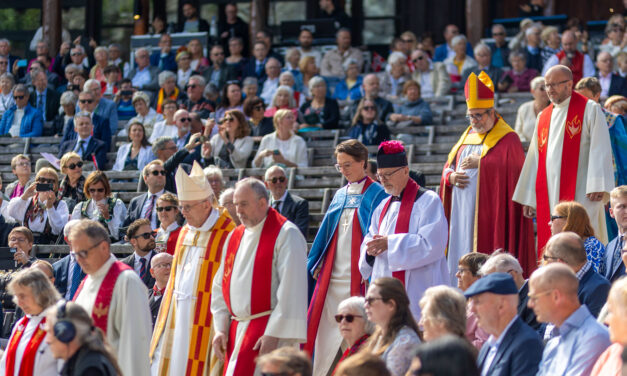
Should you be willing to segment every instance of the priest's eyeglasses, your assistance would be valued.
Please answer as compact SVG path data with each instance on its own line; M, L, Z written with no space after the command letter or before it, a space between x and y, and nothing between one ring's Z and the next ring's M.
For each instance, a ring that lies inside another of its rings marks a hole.
M342 165L336 163L335 166L336 170L339 172L340 172L349 168L353 165L353 162L347 162L347 163L340 164Z
M376 176L379 180L386 180L390 179L393 175L402 169L406 167L404 165L403 167L399 167L399 168L391 172L387 173L377 173Z
M487 110L481 113L472 114L468 114L466 115L466 119L469 121L473 120L477 121L481 121L484 115L488 114L490 111L490 109Z
M555 88L571 80L564 80L556 83L545 83L545 87L546 89L550 89Z
M106 240L104 238L96 243L92 246L84 250L80 250L75 252L74 251L70 251L70 255L76 259L77 257L82 259L86 259L88 256L89 252Z

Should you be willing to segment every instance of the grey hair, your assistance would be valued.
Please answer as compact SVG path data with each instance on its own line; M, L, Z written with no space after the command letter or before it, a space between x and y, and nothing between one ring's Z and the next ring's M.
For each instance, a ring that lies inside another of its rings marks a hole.
M293 94L293 90L289 87L284 85L280 85L276 90L272 98L271 105L270 107L276 107L276 99L279 93L280 92L284 91L288 92L289 96L289 105L288 103L289 108L294 108L296 107L296 103Z
M27 95L28 96L30 94L27 88L24 84L16 84L13 89L13 93L22 93Z
M136 49L134 53L134 56L137 57L137 56L140 52L144 51L150 55L150 51L148 49L144 47L139 47L141 48Z
M293 74L289 71L283 71L279 76L279 81L285 76L290 76L295 83L295 78Z
M91 122L91 115L89 112L85 111L81 111L77 113L74 116L75 121L79 118L89 118Z
M123 49L122 48L120 44L118 43L111 43L110 45L109 43L108 49L115 48L117 48L119 50Z
M373 333L375 329L375 324L368 320L365 310L365 298L360 296L352 296L340 302L337 309L338 313L341 310L346 309L357 313L363 317L365 323L364 328L365 332L369 334Z
M451 39L451 46L454 46L460 43L467 43L467 38L462 34L460 34Z
M349 69L350 65L357 65L358 68L359 66L359 64L357 60L353 58L349 58L342 63L342 67L345 73L348 69Z
M258 79L255 77L249 76L244 79L242 83L242 87L244 87L250 85L258 85Z
M252 177L247 177L237 182L234 189L238 189L240 187L247 186L252 189L255 193L257 198L260 199L262 198L269 202L269 195L268 191L265 186L264 183L257 179Z
M199 86L206 86L206 81L204 77L200 75L193 75L188 79L188 83L192 81L192 80L196 80Z
M209 83L209 84L205 86L205 88L203 92L203 96L206 98L210 96L211 95L220 95L219 90L215 84L211 83Z
M525 32L525 36L527 37L534 33L534 31L536 31L540 30L540 27L537 25L531 25Z
M77 219L73 219L69 221L68 221L65 226L63 230L64 237L68 237L70 232L71 228L75 225L81 220Z
M31 81L35 79L41 73L42 73L45 75L47 73L38 69L32 69L30 73L31 79ZM47 74L46 77L47 79Z
M30 288L36 304L45 309L55 304L61 297L60 295L46 274L40 269L31 267L20 271L15 274L8 285L7 290L13 297L13 301L17 306L17 298L15 295L15 288L17 286Z
M531 89L535 90L539 88L540 86L545 84L545 80L544 77L540 76L538 76L531 80L530 85Z
M511 50L510 54L508 58L511 63L512 58L522 58L524 62L525 60L526 62L526 58L525 54L520 51L516 50L512 51Z
M497 28L503 31L507 31L506 30L503 24L495 24L492 26L492 30L495 30L493 29Z
M227 196L235 194L234 193L234 188L227 188L221 193L219 198L219 202L221 206L224 206L224 201L225 201Z
M82 45L78 44L80 45L76 45L71 49L77 49L81 51L83 55L84 53L85 55L85 49Z
M14 84L16 83L14 75L8 72L4 73L5 74L0 75L0 79L6 78L10 80L12 83L12 85L16 85Z
M486 50L491 56L491 50L489 46L484 43L480 43L476 45L473 51L475 55L482 50Z
M210 176L218 176L223 183L224 183L223 179L223 174L221 170L221 169L214 165L210 165L203 170L204 175L208 178Z
M520 273L524 272L517 259L511 255L506 253L499 253L488 258L488 259L481 267L478 272L479 275L484 276L495 272L506 273L513 271Z
M309 80L308 85L310 92L316 87L322 84L324 84L326 87L326 82L322 77L318 76L314 76Z
M399 62L403 63L407 60L407 56L401 52L395 51L390 54L388 58L387 62L389 65L398 63Z
M63 105L69 105L74 104L77 102L78 98L76 94L74 92L70 91L66 91L61 95L60 100L60 104Z
M71 228L69 233L69 237L72 238L78 235L78 234L82 234L95 241L93 244L99 243L104 241L110 245L111 243L110 238L108 232L103 225L96 221L89 219L82 219Z
M167 70L162 72L158 74L158 82L159 86L162 86L168 79L173 78L171 79L176 79L176 75L172 72Z
M94 49L94 55L99 52L105 52L108 56L108 48L104 46L99 46Z
M152 145L152 151L156 156L157 152L165 148L166 143L167 143L175 140L171 137L165 136L161 136L154 141Z
M267 180L268 180L270 173L271 175L274 171L278 170L282 172L285 177L286 175L286 171L281 166L277 165L274 165L265 170L264 179Z
M10 46L11 46L11 42L7 39L6 38L2 38L1 40L0 38L0 43L6 43Z
M65 66L64 72L67 72L69 68L70 69L74 69L80 71L82 71L82 69L79 65L72 63Z
M421 309L423 313L423 318L428 314L424 310L429 303L429 313L432 318L441 322L449 333L464 338L466 329L466 300L462 293L456 289L449 286L439 285L427 289L424 294L419 303Z
M99 81L95 79L88 79L84 84L83 88L83 92L87 92L91 93L91 91L90 87L94 85L98 85L99 90L101 86L100 81Z

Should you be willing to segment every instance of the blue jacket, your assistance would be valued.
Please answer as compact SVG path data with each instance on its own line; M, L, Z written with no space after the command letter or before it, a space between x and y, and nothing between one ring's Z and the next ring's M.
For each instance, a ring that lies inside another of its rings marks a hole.
M162 67L159 69L175 72L177 71L177 65L175 59L175 53L171 52L162 58L161 51L154 51L150 56L150 65L157 67L159 67L160 60L164 61Z
M602 307L606 303L610 287L611 286L607 279L602 276L591 267L582 277L579 283L578 292L578 297L581 304L585 304L588 308L590 312L594 317L598 317Z
M361 89L363 78L361 75L359 75L355 84L349 89L345 80L339 81L335 88L334 93L332 97L338 100L345 100L349 99L355 101L356 101L362 98L362 93Z
M448 51L446 43L440 45L436 46L433 59L432 58L433 62L442 62L446 59L448 55ZM474 58L474 54L472 46L469 42L467 42L466 49L466 55L467 55Z
M110 150L110 146L112 138L111 132L108 119L102 117L96 114L94 114L92 118L93 130L93 137L105 143L106 151ZM78 138L77 134L74 129L74 117L65 124L63 131L63 135L62 142L73 140L75 140Z
M57 289L63 298L67 291L68 277L70 268L71 260L70 261L71 256L67 255L53 264L53 267L55 280L54 284ZM81 270L81 280L85 277L85 273Z
M42 135L43 129L43 116L41 111L33 107L29 104L27 104L24 109L24 115L21 122L19 137L38 137ZM4 113L0 122L0 135L8 134L12 124L17 106L13 106Z
M537 373L539 364L542 358L543 344L538 334L518 317L515 320L507 331L487 372L491 376L533 376ZM480 370L482 369L486 360L490 347L485 343L479 353L477 361Z
M620 251L618 259L613 258L616 248L621 246L619 243L620 237L618 236L611 241L610 241L606 247L605 255L606 259L606 271L604 277L611 283L618 279L626 274L624 265L620 256L621 252Z
M116 135L118 130L118 117L117 106L115 102L106 98L101 98L94 112L97 115L103 118L108 120L110 129L111 136Z
M108 149L103 141L99 140L94 137L91 137L88 143L83 156L82 161L93 161L92 156L95 157L97 165L100 170L105 170L107 161L107 153ZM78 140L76 138L72 140L62 141L62 142L59 148L58 158L60 159L65 153L75 150L77 145Z
M420 98L416 101L412 102L404 101L400 104L395 104L394 109L395 113L410 116L421 116L421 124L433 124L433 117L432 112L430 108L429 103Z

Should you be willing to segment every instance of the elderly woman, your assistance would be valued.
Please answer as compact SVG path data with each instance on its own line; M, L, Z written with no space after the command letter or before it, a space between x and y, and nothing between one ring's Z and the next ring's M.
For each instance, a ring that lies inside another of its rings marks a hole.
M356 139L365 145L378 145L382 142L390 139L390 132L387 126L379 120L378 111L376 104L373 100L364 98L360 101L355 115L352 121L352 126L348 132L348 136L353 139Z
M154 153L153 155L151 144L148 142L145 129L142 123L133 120L129 122L127 134L129 142L123 144L119 147L114 165L112 171L143 170L144 166L155 158Z
M562 201L553 208L551 219L549 223L552 235L567 231L574 232L583 239L588 261L591 263L594 270L602 275L605 275L605 247L596 237L585 207L581 204L575 201Z
M61 172L66 175L61 181L57 195L58 199L65 201L68 207L68 211L72 212L77 203L85 200L84 187L86 179L82 173L83 162L80 156L75 152L69 152L64 154L60 160Z
M609 293L607 302L608 314L605 321L609 328L610 339L613 344L602 353L597 360L591 373L591 376L617 376L624 375L624 366L621 357L624 351L624 346L627 345L627 278L623 278L616 281L612 286Z
M444 62L450 77L452 85L452 89L462 89L465 83L466 82L461 82L462 74L465 70L473 70L478 66L477 62L471 57L466 55L467 38L463 35L457 35L452 39L451 44L453 50L455 54L444 60Z
M51 244L55 242L62 231L69 218L69 212L67 204L63 201L57 198L57 193L59 186L59 178L57 173L53 168L45 167L40 169L36 176L35 181L28 186L20 197L14 197L9 203L7 210L8 215L16 220L24 226L27 226L35 235L35 242L38 244Z
M48 344L44 339L46 335L44 327L46 309L54 305L61 297L44 272L36 268L29 268L15 274L8 286L8 291L13 297L14 302L26 315L14 326L5 352L0 360L0 375L22 375L53 376L57 375L57 363Z
M276 90L273 97L270 105L264 113L264 116L269 117L273 117L278 110L283 109L287 109L292 112L296 120L298 114L298 110L296 102L293 95L293 91L289 86L280 85Z
M401 96L403 87L405 82L410 79L407 63L407 56L400 52L392 52L388 58L388 64L385 73L382 74L381 78L379 95L384 98L390 101L397 101Z
M472 284L480 278L479 271L481 267L488 259L488 255L477 252L471 252L462 256L458 262L458 269L455 275L458 279L457 286L462 292L469 288ZM482 329L478 325L478 320L475 314L470 310L470 306L466 306L466 326L465 333L466 337L477 349L481 349L484 342L488 339L489 335Z
M72 213L71 219L91 219L99 222L107 229L111 238L115 240L119 239L119 227L126 217L127 210L122 200L111 196L110 182L104 172L100 171L94 171L87 177L84 188L86 200L76 205Z
M542 30L541 34L541 38L544 44L544 48L541 49L542 60L544 64L552 56L560 52L561 48L561 38L559 34L559 30L554 26L547 26Z
M249 136L250 132L250 127L243 113L237 110L229 110L221 120L218 134L214 135L210 140L212 155L219 168L245 168L249 157L251 155L254 144L253 139Z
M160 223L155 239L158 252L166 252L172 255L174 255L176 244L181 228L179 221L181 217L179 209L178 210L179 202L177 196L171 193L167 192L159 197L156 204L157 215Z
M216 110L215 115L215 119L222 119L227 111L236 110L243 111L243 101L242 90L240 85L238 81L228 81L222 89L221 96L221 101Z
M498 90L504 92L525 92L530 90L530 83L535 77L539 76L539 72L534 69L526 67L526 61L525 56L522 52L516 51L512 51L509 56L509 60L512 67L510 71L505 72L498 83Z
M97 46L94 51L94 58L96 63L91 69L89 73L89 79L95 79L101 82L106 82L105 70L109 63L109 59L108 52L107 48L103 46Z
M292 89L295 102L298 107L305 103L306 97L301 93L302 89L302 85L297 82L294 75L291 71L285 71L280 74L279 79L279 85L290 87Z
M164 114L163 113L164 100L171 99L178 102L184 101L187 97L176 85L176 74L170 71L165 71L161 72L158 76L158 81L160 88L156 95L153 99L152 107L155 108L156 112L160 114Z
M320 76L312 78L309 82L309 90L313 99L307 101L299 109L301 128L308 127L315 127L325 129L337 129L340 115L337 101L326 96L327 90L326 81Z
M433 121L433 116L429 104L421 98L421 87L415 80L407 80L402 87L402 93L404 100L399 104L394 104L394 113L390 114L389 118L392 122L409 124L413 125L422 124L431 124Z
M35 253L33 250L34 237L32 233L27 227L20 226L12 229L8 236L8 246L16 251L13 254L13 259L16 267L15 271L19 271L31 267L37 260L34 255ZM0 274L0 302L4 308L13 308L14 306L7 288L14 274L9 272L7 273Z
M276 164L288 167L308 167L307 147L305 141L300 137L294 134L295 117L292 111L285 109L279 109L272 120L276 131L263 137L260 143L257 153L253 162L253 167L261 167L266 168Z
M152 134L150 135L149 142L153 143L157 138L165 136L170 137L176 137L178 134L178 129L174 120L174 115L178 108L176 101L168 98L164 100L163 105L163 112L164 120L155 123Z
M465 338L466 324L466 298L457 290L448 286L441 285L428 288L424 294L420 301L421 317L419 324L423 329L423 337L426 342L432 341L449 334L454 335L461 338Z
M334 319L338 322L339 329L342 337L346 343L347 347L339 360L338 365L344 360L358 352L363 346L374 331L374 324L368 320L365 309L365 298L356 296L353 296L342 301L338 306L337 314Z
M346 77L342 80L338 82L335 88L333 98L344 101L347 100L355 101L361 99L362 95L361 87L363 78L359 73L359 64L355 59L349 58L342 64Z
M133 93L132 104L137 114L136 116L129 120L129 123L138 122L144 125L146 131L146 135L149 137L151 134L155 124L156 123L163 120L163 115L156 112L153 108L149 107L150 100L148 94L141 91Z
M537 116L542 110L548 106L550 102L545 87L545 82L543 77L535 77L530 84L530 90L534 99L523 104L518 108L515 125L515 130L519 136L522 142L531 141L536 123Z
M54 118L52 122L52 129L49 135L55 135L62 136L63 130L65 126L74 116L76 112L76 104L78 100L78 96L71 91L66 91L61 95L60 100L60 104L63 109L64 110Z
M211 187L215 197L216 201L224 189L224 177L222 173L221 169L213 165L204 168L203 172Z
M376 330L366 345L364 349L382 357L393 376L404 376L411 363L411 350L421 342L418 326L411 313L409 300L404 286L397 278L384 277L375 280L370 284L365 300L365 308L368 319L376 325Z
M14 76L10 73L5 73L0 76L0 118L4 113L4 112L16 104L14 100L12 90L15 84L15 80Z
M175 60L177 64L177 76L176 81L177 85L180 90L184 90L191 76L198 74L191 66L191 54L187 51L180 51L176 56Z
M203 47L201 43L198 39L191 39L187 45L187 50L189 51L191 60L190 63L190 67L194 70L200 73L206 69L210 64L209 60L204 56Z
M22 196L26 188L30 183L32 170L31 169L31 161L29 157L23 154L18 154L11 159L11 165L12 173L16 176L17 180L7 185L4 194L10 199Z
M273 118L264 116L265 105L262 99L256 96L248 97L244 102L243 107L243 112L249 119L249 124L251 128L251 136L255 142L261 142L262 137L273 132L274 130L272 119Z

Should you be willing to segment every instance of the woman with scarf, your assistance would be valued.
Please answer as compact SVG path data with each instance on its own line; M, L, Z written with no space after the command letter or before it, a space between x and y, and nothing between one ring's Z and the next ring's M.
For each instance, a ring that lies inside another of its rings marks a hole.
M61 157L60 162L61 172L66 175L61 181L57 195L58 199L65 201L68 207L69 212L72 212L77 203L85 200L84 190L85 178L82 173L83 172L82 168L83 164L81 157L75 152L68 152Z
M182 102L188 97L179 89L176 84L177 77L176 74L170 71L163 71L158 76L158 81L160 88L153 100L152 108L155 108L156 112L160 114L164 114L164 100L171 99L177 102Z
M338 305L338 314L334 317L338 324L340 332L347 346L340 359L338 365L347 358L355 354L359 351L375 329L374 324L368 320L364 307L365 305L365 298L358 296L353 296L344 300Z

